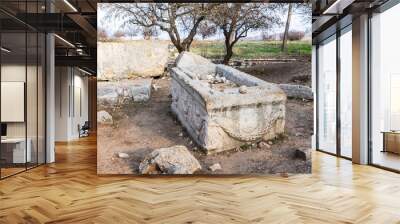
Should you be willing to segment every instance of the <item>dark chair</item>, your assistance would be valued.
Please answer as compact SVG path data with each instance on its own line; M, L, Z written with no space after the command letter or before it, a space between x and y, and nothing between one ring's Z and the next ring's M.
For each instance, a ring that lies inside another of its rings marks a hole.
M79 132L79 138L83 137L87 137L89 135L90 125L89 121L85 121L84 125L81 128L79 124L78 126Z

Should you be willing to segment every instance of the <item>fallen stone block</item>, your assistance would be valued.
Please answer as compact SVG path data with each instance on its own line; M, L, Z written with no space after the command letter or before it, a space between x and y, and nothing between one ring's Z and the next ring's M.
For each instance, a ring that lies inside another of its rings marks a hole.
M192 174L197 170L201 169L201 166L197 159L189 152L185 146L178 145L173 147L156 149L144 158L144 160L140 163L139 168L139 172L142 174Z
M301 85L283 84L279 84L279 87L286 93L287 97L292 98L302 99L313 100L313 92L311 88L307 86Z
M194 141L204 149L209 154L232 149L253 142L257 142L261 140L267 141L276 137L284 131L286 94L275 84L269 83L225 65L215 65L197 55L184 51L178 58L176 63L177 67L171 69L172 82L171 87L172 103L171 108ZM211 79L202 80L197 77L206 70L207 75L212 75Z
M166 41L150 40L137 40L133 41L105 42L98 42L98 48L97 52L98 56L98 80L115 80L128 79L140 77L152 77L162 75L165 71L170 53L168 49L169 43Z
M151 95L151 91L152 87L151 88L152 79L136 79L132 80L127 80L104 82L98 82L98 87L97 98L99 104L107 104L111 105L124 104L134 102L145 102L149 100Z

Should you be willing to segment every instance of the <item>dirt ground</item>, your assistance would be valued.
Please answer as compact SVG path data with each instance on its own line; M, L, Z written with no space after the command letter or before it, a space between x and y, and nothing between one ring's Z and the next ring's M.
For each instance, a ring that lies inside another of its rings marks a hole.
M238 149L213 155L205 155L201 149L193 143L188 135L170 111L171 100L169 88L170 78L153 79L153 83L160 87L157 91L153 91L150 101L146 103L135 103L119 108L106 108L114 118L114 125L99 125L98 130L98 174L137 174L139 165L143 158L154 149L176 145L185 145L199 161L203 168L197 174L257 174L280 173L302 173L311 171L311 161L296 157L295 150L309 148L311 144L311 138L313 127L313 102L291 99L287 100L285 134L283 138L275 140L270 147L259 147L255 145L246 149ZM299 63L284 63L254 67L245 71L267 81L279 83L298 83L292 78L302 74L310 76L311 68L311 63L306 61ZM223 169L214 172L210 171L209 167L218 162ZM118 152L124 152L129 154L129 159L124 159L117 156ZM99 106L98 110L105 109Z
M252 66L248 68L243 68L239 70L253 75L259 78L269 82L276 83L298 84L305 85L311 87L311 66L310 57L298 57L296 61L290 62L276 62L270 63L266 65L261 64Z

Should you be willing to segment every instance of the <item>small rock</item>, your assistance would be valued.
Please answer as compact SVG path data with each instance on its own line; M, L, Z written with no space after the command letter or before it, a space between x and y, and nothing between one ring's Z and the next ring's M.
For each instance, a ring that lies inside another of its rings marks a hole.
M125 158L123 159L129 158L129 154L121 152L119 152L118 155L119 158Z
M295 136L298 137L299 137L303 135L300 133L296 133Z
M180 137L184 136L183 135L182 131L181 134L180 132L178 136Z
M247 93L248 89L247 91L247 86L243 86L245 85L239 87L239 93L243 94Z
M270 148L271 146L265 142L262 141L258 143L258 147L261 148Z
M267 144L269 145L273 145L273 142L272 141L268 141Z
M111 115L106 111L102 110L103 111L98 111L97 114L97 121L101 124L113 124L113 119Z
M152 85L152 86L155 92L156 91L161 88L159 87L161 86L159 86L155 84Z
M145 157L145 159L140 163L139 168L139 172L142 174L192 174L197 170L201 169L201 166L197 159L189 152L185 146L178 145L173 147L156 149Z
M216 172L214 171L218 170L222 169L221 165L218 163L216 163L209 167L209 168L212 172Z
M225 77L221 77L221 81L224 83L226 83L227 79Z
M256 143L252 143L251 146L253 148L254 148L258 145Z

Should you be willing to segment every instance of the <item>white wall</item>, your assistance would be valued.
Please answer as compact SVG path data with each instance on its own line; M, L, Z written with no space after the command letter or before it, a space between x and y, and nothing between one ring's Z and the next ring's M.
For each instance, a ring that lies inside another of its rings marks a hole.
M79 138L78 125L83 125L88 119L88 78L81 72L78 69L70 67L56 67L55 98L55 141L70 141Z
M55 141L68 141L69 126L68 122L69 114L69 94L68 96L70 82L69 67L56 67L55 70Z

